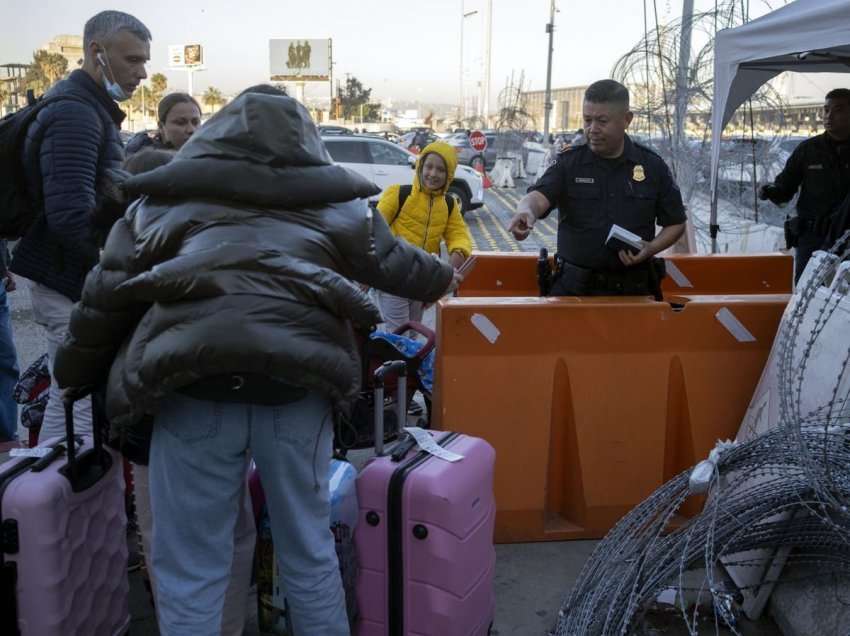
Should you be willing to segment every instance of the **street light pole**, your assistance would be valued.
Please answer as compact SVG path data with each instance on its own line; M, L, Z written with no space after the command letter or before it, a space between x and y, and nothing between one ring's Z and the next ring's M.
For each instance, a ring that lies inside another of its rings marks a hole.
M489 127L488 121L490 92L491 64L492 32L493 0L486 0L486 6L484 19L485 35L484 68L484 75L482 83L482 97L480 105L480 114L485 123L485 127Z
M461 0L460 44L459 57L460 58L459 69L459 96L458 119L461 126L465 115L464 76L464 66L463 64L464 50L463 44L464 40L464 27L466 18L478 14L477 10L469 12L464 12L463 0Z
M552 70L553 48L554 22L556 8L555 5L555 0L551 0L550 7L550 18L549 22L546 26L546 31L549 37L547 69L547 73L544 108L544 121L543 142L545 146L549 147L550 118L553 105L551 101L551 80Z

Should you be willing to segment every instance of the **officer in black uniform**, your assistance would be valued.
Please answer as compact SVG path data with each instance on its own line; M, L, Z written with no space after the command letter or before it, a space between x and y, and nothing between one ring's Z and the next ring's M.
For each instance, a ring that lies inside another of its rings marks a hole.
M600 80L587 88L583 104L584 128L587 144L565 150L519 203L509 228L517 240L525 240L537 219L545 217L555 207L559 209L557 269L551 292L555 295L659 295L660 279L663 275L663 261L652 257L677 242L685 230L686 216L680 192L666 164L655 152L632 141L625 132L632 119L627 88L614 80ZM643 242L641 250L613 248L605 242L614 223L640 236ZM663 228L656 237L656 224Z
M831 91L826 95L824 110L825 133L806 140L798 145L773 183L761 186L760 197L778 204L790 201L800 188L800 195L796 205L797 217L786 222L786 234L789 248L796 247L795 271L796 279L800 277L812 253L824 247L829 233L831 217L850 191L850 90L841 88Z

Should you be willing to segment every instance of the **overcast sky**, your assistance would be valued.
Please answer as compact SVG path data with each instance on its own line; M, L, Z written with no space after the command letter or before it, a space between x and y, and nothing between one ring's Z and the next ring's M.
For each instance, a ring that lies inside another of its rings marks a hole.
M0 63L28 62L33 51L59 33L81 34L85 20L102 9L113 8L130 12L147 24L153 34L150 72L165 72L172 88L186 89L186 74L166 69L168 44L203 43L207 70L195 75L195 93L213 84L228 94L268 78L268 39L276 37L332 38L337 78L351 72L377 97L455 103L458 94L460 59L459 47L461 0L223 0L176 1L172 0L130 0L111 6L92 0L0 0ZM608 76L615 61L644 35L643 0L559 0L556 26L553 86L581 85ZM545 87L547 39L544 29L549 13L549 0L493 0L492 101L511 73L525 71L526 85L539 90ZM464 11L479 13L465 19L464 68L470 92L481 75L484 0L465 0ZM661 21L679 16L681 0L656 0ZM751 0L753 17L766 10L761 0ZM328 94L327 84L310 88L307 95ZM713 0L696 0L697 9L713 7ZM653 1L646 1L653 24ZM775 7L783 0L771 0Z

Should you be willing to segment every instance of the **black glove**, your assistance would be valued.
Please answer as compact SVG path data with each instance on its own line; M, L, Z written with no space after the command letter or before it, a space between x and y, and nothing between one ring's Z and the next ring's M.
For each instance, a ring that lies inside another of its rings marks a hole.
M760 200L770 200L772 201L779 196L779 189L776 185L772 184L765 184L760 187L758 195Z

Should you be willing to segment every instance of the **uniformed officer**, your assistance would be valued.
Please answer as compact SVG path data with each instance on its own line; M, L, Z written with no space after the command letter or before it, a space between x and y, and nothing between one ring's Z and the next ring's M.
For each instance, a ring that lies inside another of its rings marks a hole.
M537 220L546 216L555 207L559 208L558 240L559 269L551 291L552 295L657 295L659 280L662 275L652 257L674 244L684 233L686 218L680 192L666 164L655 152L632 141L625 132L632 119L627 88L614 80L601 80L588 87L584 96L583 113L586 144L566 150L519 202L509 228L517 240L525 240ZM614 249L605 243L614 223L640 236L643 241L641 250ZM655 236L656 224L663 228Z
M798 145L773 183L761 186L760 197L778 204L790 201L800 188L800 195L796 206L797 217L789 221L786 228L790 247L796 247L795 271L798 280L812 253L823 247L829 231L830 217L848 194L850 187L850 90L842 88L833 90L826 95L824 109L824 133L806 140Z

